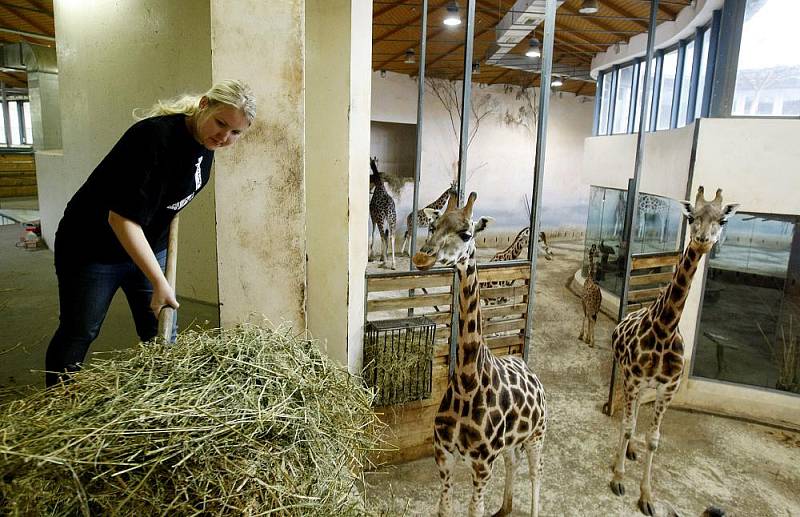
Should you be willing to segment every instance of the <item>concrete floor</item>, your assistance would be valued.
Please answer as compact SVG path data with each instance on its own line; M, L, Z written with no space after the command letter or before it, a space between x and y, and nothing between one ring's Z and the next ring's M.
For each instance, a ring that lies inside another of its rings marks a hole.
M0 401L18 396L20 392L32 387L43 387L44 381L43 375L45 351L58 323L58 293L52 253L49 249L27 250L16 246L21 230L20 225L0 225L0 327ZM98 338L91 347L89 361L92 353L135 346L138 342L132 318L123 293L119 291L113 301ZM219 314L217 308L208 304L182 298L179 293L178 299L181 304L179 312L179 330L194 324L216 327L219 323ZM7 200L1 204L3 208L35 208L35 200L25 203L12 203Z
M579 299L564 286L581 264L581 243L553 242L554 261L539 260L534 339L530 363L547 390L550 415L545 447L544 477L541 490L541 515L638 516L637 504L643 461L626 463L626 496L616 497L609 488L612 460L619 435L620 415L610 418L600 412L606 397L611 363L610 338L614 323L601 314L596 330L596 345L592 349L578 340L582 311ZM800 516L800 433L715 416L670 409L663 420L661 445L654 458L652 482L658 515L667 515L669 504L683 516L699 516L710 504L723 508L729 516ZM370 505L390 515L435 515L440 483L432 457L405 464L387 467L367 475L367 495ZM516 472L514 515L529 515L530 487L527 465L521 461ZM456 515L466 515L472 485L466 463L457 467L454 502ZM492 513L499 509L502 497L504 470L501 462L496 468L488 492L486 511ZM646 432L652 413L652 404L641 407L639 429Z

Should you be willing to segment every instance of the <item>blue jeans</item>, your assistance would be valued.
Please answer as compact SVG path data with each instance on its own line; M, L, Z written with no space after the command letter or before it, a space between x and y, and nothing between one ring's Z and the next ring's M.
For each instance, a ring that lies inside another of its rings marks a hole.
M58 383L63 372L73 372L79 370L91 344L97 337L114 295L121 287L127 298L139 338L144 342L156 337L159 323L149 307L153 291L151 283L132 261L114 264L91 263L87 264L60 264L56 258L56 273L58 278L60 311L59 326L48 347L46 354L46 383L48 387ZM155 254L163 271L166 263L166 249ZM177 331L177 312L171 334L173 342Z

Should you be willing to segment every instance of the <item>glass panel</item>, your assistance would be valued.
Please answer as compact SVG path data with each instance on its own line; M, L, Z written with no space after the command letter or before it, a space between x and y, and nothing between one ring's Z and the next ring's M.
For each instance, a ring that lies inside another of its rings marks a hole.
M736 214L731 218L719 242L710 253L708 277L705 288L693 372L697 376L800 393L800 281L800 229L797 216L787 216L756 214Z
M612 130L613 134L626 133L628 128L628 119L630 111L633 76L633 66L629 66L618 71L617 92L615 102L614 117Z
M678 202L669 198L645 193L639 193L639 205L637 209L637 224L633 234L633 254L662 252L679 250L678 240L682 219L682 213Z
M31 115L30 110L30 102L27 101L23 102L22 101L24 122L25 136L25 143L30 146L33 142L32 129Z
M706 29L703 33L703 43L700 62L699 75L696 105L695 108L695 118L699 118L702 112L703 100L706 79L710 40L710 30Z
M619 296L622 289L622 280L621 276L624 272L624 255L620 260L619 245L624 220L627 192L619 189L591 186L590 193L589 213L587 223L583 268L584 278L588 273L588 252L591 246L595 245L599 251L598 266L595 280L603 288Z
M670 122L677 64L677 50L664 55L658 109L656 130L667 129L670 127Z
M609 111L609 107L611 99L611 93L612 73L603 74L602 89L600 102L601 102L599 117L598 131L598 135L607 135L607 128Z
M18 104L17 102L9 102L9 114L11 137L11 146L17 146L21 145L21 138L20 134Z
M796 0L748 0L744 19L732 113L734 115L787 116L800 115L794 101L800 100L800 55L797 51L797 20L800 15L800 3Z
M637 92L636 108L634 126L634 132L638 132L639 127L641 104L643 92L645 64L643 60L639 67L639 80ZM646 112L649 121L649 114L652 106L653 94L653 87L654 83L653 81L656 65L656 60L651 61L651 69L650 74L651 80L650 95L648 101L648 106ZM646 127L647 131L650 128Z
M683 73L681 83L677 127L683 127L686 123L686 115L688 107L694 54L695 45L694 41L687 43L685 48Z

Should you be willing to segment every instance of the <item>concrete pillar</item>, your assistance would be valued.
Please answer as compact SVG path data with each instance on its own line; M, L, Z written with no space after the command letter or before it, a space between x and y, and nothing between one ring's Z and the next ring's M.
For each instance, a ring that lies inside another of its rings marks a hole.
M366 0L306 0L306 178L308 281L308 298L307 309L308 327L314 337L324 340L329 355L354 372L360 369L362 353L365 274L367 259L367 244L371 61L372 3Z
M304 76L304 0L211 0L211 54L213 81L234 78L247 82L253 89L258 101L258 114L252 126L235 147L216 154L216 208L220 315L222 327L264 315L276 324L288 319L299 331L305 327L306 275L305 257L304 142L303 98Z

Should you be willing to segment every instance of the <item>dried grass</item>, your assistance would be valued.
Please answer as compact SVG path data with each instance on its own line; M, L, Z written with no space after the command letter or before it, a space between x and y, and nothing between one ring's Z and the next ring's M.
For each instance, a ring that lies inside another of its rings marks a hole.
M243 325L233 329L182 333L175 345L148 344L95 361L74 376L73 382L0 407L0 515L324 515L365 513L355 487L376 447L381 425L371 409L372 395L360 382L322 356L313 342L293 336L290 329Z

